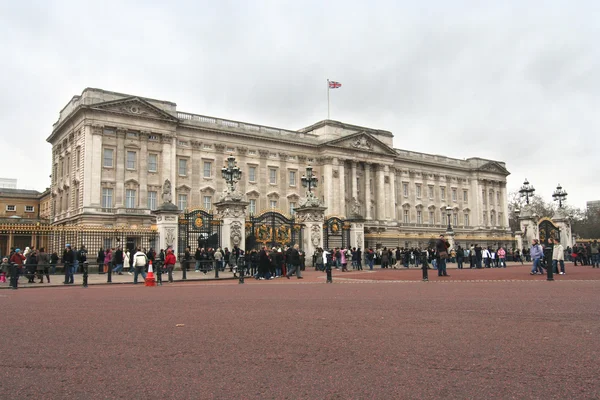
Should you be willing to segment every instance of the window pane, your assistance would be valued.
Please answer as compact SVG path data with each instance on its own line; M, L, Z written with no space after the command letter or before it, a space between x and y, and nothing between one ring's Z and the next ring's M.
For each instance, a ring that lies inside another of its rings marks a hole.
M252 166L248 168L250 169L249 170L248 173L250 183L251 182L255 182L256 180L256 167Z
M270 184L276 184L277 182L277 170L275 169L270 169L269 172L269 180Z
M206 178L210 178L211 176L212 163L207 161L206 160L203 164L203 176Z
M416 198L420 199L421 197L421 185L416 185Z
M421 211L417 211L417 224L421 224L422 222L422 213Z
M296 186L296 172L294 171L290 171L289 174L289 185L292 186Z
M429 186L428 189L428 195L429 199L433 199L434 195L434 190L433 186Z
M109 188L103 188L102 191L102 208L112 208L113 189Z
M132 189L127 189L126 192L126 208L135 208L136 206L135 198L136 194L136 191Z
M403 222L406 223L410 222L409 221L409 212L408 210L404 210L403 218Z
M270 208L273 209L277 208L277 201L273 200L271 200L270 203Z
M148 163L148 171L151 172L157 172L158 162L158 155L156 154L149 154Z
M446 194L445 187L440 187L440 196L443 201L446 197Z
M403 195L404 197L408 197L408 185L407 183L403 183Z
M469 216L468 214L464 214L464 224L465 226L469 226L470 225L469 222Z
M157 192L155 191L149 191L148 194L148 208L151 210L155 210L156 208L156 204Z
M185 210L187 207L187 195L185 194L179 194L178 197L178 204L179 210Z
M127 151L127 163L126 168L129 169L135 169L136 159L136 153L132 151Z
M457 191L456 189L452 189L452 201L457 201Z
M180 176L187 176L187 160L185 159L180 159L179 162L179 170L178 172Z
M250 199L249 202L249 212L252 216L253 215L256 213L256 200L254 199Z
M467 203L468 201L468 191L464 190L463 193L463 202Z
M290 202L290 208L289 213L292 215L294 215L295 211L294 209L296 208L296 203L294 202Z
M104 158L103 165L105 167L113 167L113 157L114 153L113 149L104 149L104 155L103 160Z
M212 204L212 197L210 196L204 196L203 199L203 207L207 210L211 210Z

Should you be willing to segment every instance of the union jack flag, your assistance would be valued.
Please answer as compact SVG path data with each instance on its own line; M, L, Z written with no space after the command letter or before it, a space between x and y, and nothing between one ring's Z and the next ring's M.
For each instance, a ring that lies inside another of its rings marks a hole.
M331 89L339 88L343 85L341 83L334 81L328 81L329 87Z

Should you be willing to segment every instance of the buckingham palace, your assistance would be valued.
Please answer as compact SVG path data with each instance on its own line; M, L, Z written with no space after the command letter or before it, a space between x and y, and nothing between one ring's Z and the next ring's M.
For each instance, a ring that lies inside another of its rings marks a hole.
M245 195L250 215L274 209L291 216L305 194L299 180L308 165L312 166L319 180L315 193L327 209L326 215L363 221L365 240L369 246L420 246L452 225L457 241L494 243L512 240L508 226L508 210L506 184L507 170L504 162L475 157L458 159L394 148L392 132L325 119L297 131L177 111L176 103L97 89L87 88L80 95L74 96L62 110L47 140L52 146L51 220L54 225L65 225L149 227L156 223L152 212L158 205L165 180L170 180L173 201L181 211L200 208L210 211L225 185L219 174L228 156L233 155L243 173L237 188Z

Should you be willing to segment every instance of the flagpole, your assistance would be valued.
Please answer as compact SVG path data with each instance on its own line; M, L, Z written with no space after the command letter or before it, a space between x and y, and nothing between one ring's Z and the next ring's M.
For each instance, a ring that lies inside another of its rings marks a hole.
M328 110L328 114L327 118L329 121L330 117L330 90L329 79L327 79L327 94Z

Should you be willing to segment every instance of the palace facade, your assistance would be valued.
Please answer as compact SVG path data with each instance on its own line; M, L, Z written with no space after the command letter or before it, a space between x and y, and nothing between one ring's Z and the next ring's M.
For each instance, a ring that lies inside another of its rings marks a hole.
M225 185L220 172L229 154L234 155L243 174L238 186L249 202L249 213L255 214L267 209L277 209L292 215L304 193L300 178L310 164L320 180L316 192L327 208L326 215L364 219L367 245L412 246L422 245L445 230L448 224L448 214L458 242L509 242L510 237L506 183L508 173L504 162L477 158L458 159L394 148L392 132L325 120L299 130L290 130L205 116L178 111L175 103L97 89L87 88L64 107L47 140L52 146L51 220L54 224L144 227L155 225L155 218L150 212L161 204L162 185L168 178L172 184L172 201L182 210L199 208L210 210Z

